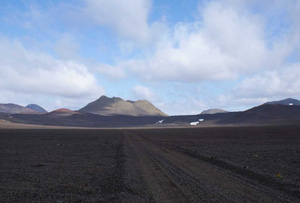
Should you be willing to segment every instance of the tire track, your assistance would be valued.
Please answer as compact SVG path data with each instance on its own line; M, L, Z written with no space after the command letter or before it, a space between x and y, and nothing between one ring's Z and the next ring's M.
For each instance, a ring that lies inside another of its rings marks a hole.
M177 185L173 183L163 171L160 166L157 162L152 160L147 154L148 154L144 147L142 143L137 143L135 139L126 131L123 131L123 133L126 138L128 143L128 147L132 149L134 154L131 154L131 156L136 156L139 168L137 169L141 172L141 176L144 180L145 188L147 189L146 193L149 193L146 195L152 196L151 201L156 202L188 202L188 199L184 195L184 194ZM130 173L133 171L127 171Z
M122 198L121 195L125 192L124 179L124 172L125 174L124 166L125 162L124 155L124 135L120 133L120 138L116 139L114 148L116 149L114 159L114 165L113 169L104 179L100 180L94 179L93 181L101 182L102 185L106 186L102 188L104 195L105 193L107 197L100 201L109 202L120 202Z
M152 196L156 202L284 202L290 202L286 196L282 196L273 191L269 188L265 187L254 181L243 178L215 166L179 152L174 151L154 144L130 132L123 130L124 135L130 145L134 150L139 162L140 170Z
M216 166L218 168L225 169L222 171L228 171L231 175L247 181L256 185L258 181L260 186L264 186L268 188L272 188L272 190L276 190L279 192L283 192L290 196L292 196L298 200L300 198L299 187L294 184L286 183L281 182L269 176L263 175L259 173L252 170L247 169L247 168L232 164L222 160L217 159L213 157L204 156L197 152L193 150L189 150L189 149L178 146L166 146L169 150L178 152L186 155L200 160L207 163L207 164ZM157 145L156 143L141 134L140 137L155 145Z

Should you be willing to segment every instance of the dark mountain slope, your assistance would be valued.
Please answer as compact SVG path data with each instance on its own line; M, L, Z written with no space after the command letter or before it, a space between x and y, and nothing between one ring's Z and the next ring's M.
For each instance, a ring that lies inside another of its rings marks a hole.
M280 124L286 124L291 123L300 122L300 106L279 105L277 104L272 105L268 104L265 104L260 106L252 108L243 112L233 112L225 113L197 115L177 116L172 116L164 119L163 123L168 124L188 124L191 122L199 121L199 119L204 119L204 121L199 123L201 125L209 124L218 125L244 125L251 124L249 125Z
M257 123L274 122L278 122L286 120L300 120L300 106L293 106L277 104L267 104L256 107L255 107L244 112L239 116L235 118L229 120L226 122L235 123Z
M47 113L47 111L43 108L40 106L36 104L30 104L25 107L31 109L40 113Z
M287 99L286 99L278 101L274 101L265 103L266 104L274 104L289 105L298 105L298 106L300 105L300 101L296 99L289 98Z

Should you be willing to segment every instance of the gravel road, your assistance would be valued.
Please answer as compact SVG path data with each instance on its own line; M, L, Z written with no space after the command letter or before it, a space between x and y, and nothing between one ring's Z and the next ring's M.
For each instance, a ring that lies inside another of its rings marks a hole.
M143 179L147 186L147 189L144 188L141 193L135 193L135 195L144 196L144 191L147 191L153 202L293 202L298 200L296 198L268 187L256 180L252 180L242 175L207 162L177 151L156 144L134 133L123 130L124 142L125 160L130 160L126 165L125 173L132 173L137 174L137 184L144 185L142 182L138 183L139 179ZM132 184L130 178L123 182L129 189ZM134 188L128 191L139 191ZM148 197L145 202L149 201Z

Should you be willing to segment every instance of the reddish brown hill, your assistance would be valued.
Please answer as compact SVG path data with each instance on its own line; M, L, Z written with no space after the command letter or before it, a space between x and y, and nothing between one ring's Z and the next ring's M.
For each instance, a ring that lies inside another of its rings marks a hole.
M69 109L63 108L59 109L58 109L51 112L52 113L77 113Z
M49 113L48 114L48 115L57 116L70 116L76 114L80 114L80 112L69 110L71 109L62 108L60 109L58 109L53 111Z

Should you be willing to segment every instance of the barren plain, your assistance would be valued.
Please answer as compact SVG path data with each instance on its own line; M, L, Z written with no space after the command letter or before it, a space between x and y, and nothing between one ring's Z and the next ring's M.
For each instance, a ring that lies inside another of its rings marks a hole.
M0 129L0 202L300 202L300 126L266 126L264 127L230 127L147 129Z

